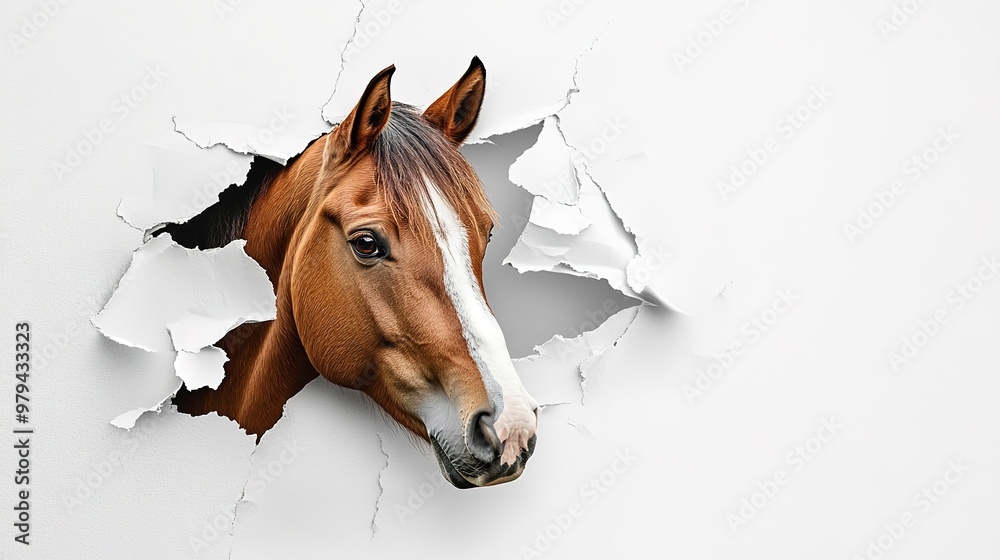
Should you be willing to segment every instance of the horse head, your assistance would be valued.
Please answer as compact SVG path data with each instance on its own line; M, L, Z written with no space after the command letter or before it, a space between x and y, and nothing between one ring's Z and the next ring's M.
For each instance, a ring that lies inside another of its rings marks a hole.
M390 82L395 67L386 68L372 79L354 109L325 139L321 164L298 236L285 257L291 268L289 288L294 325L309 360L318 373L336 384L361 390L404 427L431 443L444 476L458 488L490 485L517 479L534 449L538 405L521 384L509 356L503 334L486 300L481 267L495 217L477 175L458 150L478 119L485 92L485 67L476 58L455 85L422 112L390 100Z

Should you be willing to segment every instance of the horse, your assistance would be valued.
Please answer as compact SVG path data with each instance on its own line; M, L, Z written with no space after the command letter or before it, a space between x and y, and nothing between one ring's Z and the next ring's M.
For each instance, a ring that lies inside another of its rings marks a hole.
M246 185L226 190L218 203L187 223L165 227L178 243L207 248L237 238L246 239L245 251L264 268L275 290L277 314L273 321L240 325L217 343L228 355L224 379L217 389L180 390L173 400L179 411L196 416L216 411L259 438L280 419L286 402L317 376L366 394L397 422L430 444L443 476L458 489L493 485L518 479L535 447L539 406L522 385L510 359L503 334L486 300L481 267L495 217L478 177L458 149L477 123L485 93L486 67L476 56L462 77L424 111L390 100L390 85L394 64L375 74L348 117L283 167L255 161Z

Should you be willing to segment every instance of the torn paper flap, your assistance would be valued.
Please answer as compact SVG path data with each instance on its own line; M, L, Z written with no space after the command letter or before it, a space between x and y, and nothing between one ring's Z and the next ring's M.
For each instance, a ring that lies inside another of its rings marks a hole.
M222 339L224 335L240 324L247 322L245 318L239 317L234 320L230 319L216 319L192 314L167 325L167 329L170 335L173 346L175 350L195 353L208 346Z
M181 379L188 390L194 390L204 387L208 387L212 389L217 389L225 377L224 365L228 360L226 353L220 348L213 346L208 346L196 352L178 351L174 364L176 375Z
M637 254L634 238L623 227L621 222L610 207L595 183L582 177L579 199L573 207L590 223L583 230L576 227L566 211L556 214L543 208L540 212L536 213L533 207L529 221L514 247L503 263L510 264L520 271L558 271L585 277L604 279L615 289L630 297L641 298L628 284L626 274L627 265ZM578 229L578 233L571 235L559 233L556 228L569 232ZM531 217L544 219L545 225L535 223ZM544 199L536 196L535 203Z
M575 205L553 202L546 198L538 196L534 199L530 213L529 222L543 228L549 229L557 233L567 235L575 235L580 233L591 224L590 219L583 214L579 207Z
M537 142L515 161L510 170L510 180L535 195L527 224L504 262L513 266L520 272L531 271L559 272L606 280L615 289L626 295L660 307L665 304L659 292L640 280L644 273L636 262L645 263L647 255L640 254L636 238L613 208L599 184L592 179L585 156L567 143L560 130L558 118L552 117L545 121ZM629 266L635 267L635 272L629 277Z
M166 402L181 388L182 381L178 378L172 390L164 397L150 407L133 409L117 416L111 420L111 424L121 429L129 430L134 427L136 422L141 415L147 412L154 412L158 413Z
M131 264L105 307L92 319L92 323L107 337L123 344L149 351L170 352L174 350L173 336L182 341L181 347L193 349L206 333L212 336L219 332L218 324L235 326L248 321L266 321L274 318L276 313L274 292L265 272L244 250L245 240L236 240L222 248L203 251L188 249L174 243L167 234L152 239L134 253ZM207 330L189 335L180 335L176 325L185 321L200 325ZM212 317L215 322L206 323L192 318ZM174 326L172 335L170 325Z
M509 169L509 178L512 183L520 186L529 192L550 201L565 204L572 204L577 200L579 193L579 186L573 164L573 150L567 146L558 130L555 117L550 117L545 120L536 143L515 160Z
M659 183L656 167L666 160L666 155L654 147L650 155L637 154L600 167L589 168L590 175L602 185L605 196L616 212L637 236L639 250L627 267L627 281L632 290L638 292L648 291L657 295L671 309L690 314L715 298L733 278L730 236L722 232L732 231L730 214L699 190ZM634 192L652 192L663 191L657 198L669 202L652 207L635 196Z
M582 403L586 368L601 356L623 336L638 314L639 307L635 306L617 312L593 330L571 338L556 335L546 342L536 347L534 355L514 360L515 367L525 387L540 405L567 403ZM570 375L564 370L566 366L572 370Z
M233 184L241 184L246 180L253 156L238 154L221 146L203 150L176 134L166 137L160 137L148 143L146 150L150 168L151 180L139 182L126 190L118 207L118 214L126 223L140 230L147 231L162 223L182 223L189 220L216 202L223 191Z
M293 157L302 152L312 140L328 132L332 127L324 123L308 125L303 124L285 111L276 109L268 119L260 123L239 123L218 121L188 117L174 117L174 129L202 149L221 144L239 154L258 155L284 165Z

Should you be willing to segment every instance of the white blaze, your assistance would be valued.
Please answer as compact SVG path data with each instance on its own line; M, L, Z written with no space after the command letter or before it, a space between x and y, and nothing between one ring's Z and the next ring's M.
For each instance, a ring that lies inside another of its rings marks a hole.
M534 412L538 405L521 384L508 353L504 336L495 318L486 304L473 271L466 229L452 208L434 185L427 182L431 208L426 212L444 261L444 282L446 290L456 310L470 354L478 367L491 402L499 414L493 423L500 441L504 443L502 463L512 464L522 449L527 449L528 441L536 431L536 418Z

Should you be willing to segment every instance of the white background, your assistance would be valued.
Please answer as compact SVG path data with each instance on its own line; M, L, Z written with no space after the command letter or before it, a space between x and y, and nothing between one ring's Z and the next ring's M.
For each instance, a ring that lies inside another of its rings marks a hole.
M155 5L45 1L11 4L2 15L0 205L1 318L0 371L0 558L534 558L995 558L998 553L998 380L996 369L1000 278L981 263L1000 256L1000 196L996 176L1000 115L999 5L985 1L887 0L826 3L782 0L652 3L542 1L476 7L464 2L177 2ZM110 298L144 235L117 215L121 200L148 200L158 173L187 178L169 183L183 199L228 160L247 162L217 146L178 170L156 166L149 145L185 145L171 117L263 127L277 110L293 114L295 139L321 133L347 111L374 72L394 62L393 98L424 107L456 80L476 53L485 61L491 86L477 138L526 129L467 149L507 227L487 256L487 293L518 358L556 333L574 337L609 297L619 309L634 303L599 280L499 267L526 218L527 193L506 180L505 168L558 118L565 150L537 154L563 163L572 148L586 153L583 164L644 254L633 264L653 292L685 313L644 305L610 323L594 345L555 340L546 354L517 363L530 391L545 395L537 451L519 481L494 488L459 491L444 484L430 455L358 395L318 381L301 393L259 447L225 418L146 413L130 433L108 424L123 411L155 405L173 387L172 355L129 348L103 337L88 321ZM14 322L32 323L33 372L31 547L13 542ZM86 141L93 147L67 174L54 168ZM744 184L722 196L735 166L751 170ZM625 125L612 141L596 143L611 121ZM906 339L920 347L893 366L890 353L903 354ZM113 125L97 142L89 139L103 118ZM932 148L942 129L956 138Z

